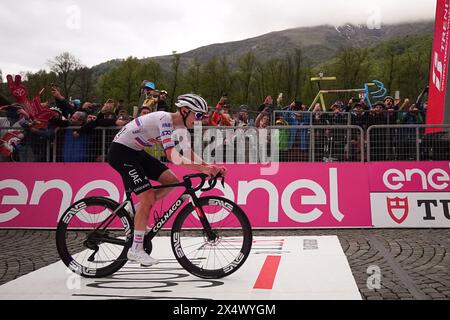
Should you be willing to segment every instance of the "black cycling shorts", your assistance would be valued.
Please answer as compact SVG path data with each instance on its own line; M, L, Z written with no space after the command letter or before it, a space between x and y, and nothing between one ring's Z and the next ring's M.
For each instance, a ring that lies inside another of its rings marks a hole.
M119 172L123 180L126 190L130 190L137 195L152 188L152 186L148 180L158 181L159 177L169 168L167 166L144 151L137 151L119 143L112 143L109 150L108 157L108 162L115 170Z

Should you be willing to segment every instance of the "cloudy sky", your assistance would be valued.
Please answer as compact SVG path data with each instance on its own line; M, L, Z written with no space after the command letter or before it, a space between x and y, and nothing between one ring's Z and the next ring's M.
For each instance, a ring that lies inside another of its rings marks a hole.
M0 68L3 72L3 78L9 73L15 73L48 69L47 61L66 50L79 58L84 65L91 66L115 58L125 58L129 56L148 57L170 54L174 51L183 52L205 45L244 39L274 31L303 26L312 26L324 24L339 25L346 23L363 24L376 28L386 24L417 20L434 19L436 3L432 0L273 0L176 0L99 0L95 1L81 0L18 0L14 1L1 1L0 6L0 32L1 36L0 59Z

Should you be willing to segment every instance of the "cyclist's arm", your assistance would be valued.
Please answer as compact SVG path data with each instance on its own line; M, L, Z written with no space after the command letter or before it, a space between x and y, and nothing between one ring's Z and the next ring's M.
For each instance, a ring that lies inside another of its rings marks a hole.
M186 155L181 155L174 147L167 149L166 150L167 159L174 164L199 171L205 166L209 165L206 163L201 159L198 161L199 157L196 155L196 157L192 156L196 154L193 151L189 152L192 154L185 156Z
M190 153L189 158L185 156L180 154L175 148L166 149L166 155L168 160L173 163L180 166L197 171L210 175L216 175L221 173L224 177L227 171L226 168L217 166L211 165L202 160L197 154L190 149Z

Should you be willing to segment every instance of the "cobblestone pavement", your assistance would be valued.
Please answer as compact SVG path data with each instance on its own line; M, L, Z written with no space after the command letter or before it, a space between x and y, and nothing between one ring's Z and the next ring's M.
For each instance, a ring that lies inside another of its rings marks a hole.
M337 235L348 260L355 279L363 298L370 300L393 299L450 299L450 230L444 229L376 229L350 229L344 230L285 230L255 231L256 236L304 236ZM0 285L33 271L53 263L59 260L55 246L55 231L19 230L0 230Z

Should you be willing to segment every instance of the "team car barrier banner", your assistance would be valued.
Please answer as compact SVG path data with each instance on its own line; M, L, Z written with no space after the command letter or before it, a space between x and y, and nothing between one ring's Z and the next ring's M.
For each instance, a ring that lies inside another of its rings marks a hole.
M369 165L370 196L371 200L372 216L374 227L383 228L450 228L450 162L409 162L407 163L373 163Z
M204 194L222 195L238 203L247 214L254 228L326 228L371 227L369 188L366 164L354 164L282 163L271 169L260 164L239 164L227 165L228 171L224 190L219 182L215 189ZM125 198L124 190L120 176L107 163L90 164L80 163L0 163L0 228L55 228L59 218L72 203L88 196L106 196L120 202ZM161 216L181 194L182 190L175 190L161 204L157 203L155 207ZM178 167L169 166L180 178L183 174L192 173ZM170 227L172 220L165 226Z

